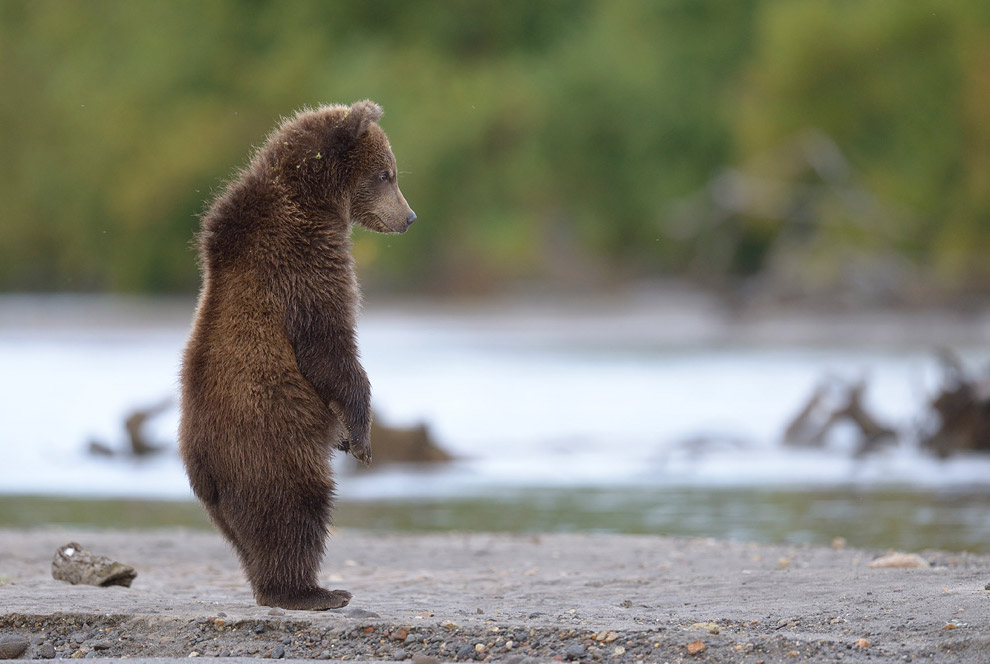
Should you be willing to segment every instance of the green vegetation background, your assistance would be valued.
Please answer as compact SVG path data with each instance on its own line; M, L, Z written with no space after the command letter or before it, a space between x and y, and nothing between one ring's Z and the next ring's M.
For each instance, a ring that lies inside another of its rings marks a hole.
M682 1L442 0L360 2L211 0L0 1L0 290L194 292L199 279L189 244L205 201L233 174L280 117L306 105L371 98L383 104L404 192L421 219L402 239L356 234L356 251L366 284L382 289L479 292L540 280L580 287L648 277L685 274L724 283L761 274L810 274L822 284L840 280L851 261L876 261L930 293L953 294L985 291L990 280L990 4L982 0L887 2L760 0ZM730 214L712 212L725 173L743 173L763 199L812 202L813 214L780 214L780 204L736 207ZM850 168L811 199L802 193L822 189L821 171L788 162L807 136L828 137Z

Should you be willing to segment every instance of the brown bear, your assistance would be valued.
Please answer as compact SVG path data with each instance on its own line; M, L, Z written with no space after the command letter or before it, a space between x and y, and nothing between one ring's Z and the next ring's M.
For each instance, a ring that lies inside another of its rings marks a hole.
M223 189L204 213L198 237L203 284L182 367L180 450L194 492L223 536L233 544L259 604L290 609L321 610L345 606L352 595L345 590L328 590L317 584L335 490L328 459L334 448L348 451L365 464L370 463L370 384L358 358L354 326L360 297L350 250L352 223L383 233L404 233L416 217L397 186L395 160L385 133L378 124L383 110L374 102L362 101L349 106L327 106L301 112L282 123L256 152L248 167Z

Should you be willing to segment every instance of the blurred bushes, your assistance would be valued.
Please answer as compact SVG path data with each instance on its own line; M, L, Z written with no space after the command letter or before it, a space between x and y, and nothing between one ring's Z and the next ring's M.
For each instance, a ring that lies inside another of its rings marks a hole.
M712 227L689 201L703 198L726 167L780 180L780 169L762 167L759 156L774 153L812 128L830 137L847 158L858 185L889 207L892 232L829 222L835 215L822 205L813 243L816 259L839 266L850 247L864 254L893 251L927 279L948 289L973 290L990 280L990 10L979 0L868 3L753 0L639 2L430 0L345 3L229 0L153 2L42 0L0 3L0 287L9 290L193 291L199 279L189 245L204 201L241 165L278 119L305 105L371 98L383 103L404 191L421 220L400 239L356 232L355 249L367 283L383 288L480 291L539 278L580 287L617 280L701 270L742 276L763 273L793 220L735 212ZM732 261L707 261L704 244L731 237ZM788 172L785 185L799 187L804 176Z
M966 1L953 3L772 3L761 7L756 49L740 79L740 111L733 123L737 154L742 159L775 149L810 127L829 135L853 165L851 176L889 208L884 232L874 228L863 234L863 215L842 223L822 224L819 248L850 246L873 253L892 251L947 288L984 290L990 283L990 177L987 160L990 132L990 4ZM779 223L770 226L779 233Z

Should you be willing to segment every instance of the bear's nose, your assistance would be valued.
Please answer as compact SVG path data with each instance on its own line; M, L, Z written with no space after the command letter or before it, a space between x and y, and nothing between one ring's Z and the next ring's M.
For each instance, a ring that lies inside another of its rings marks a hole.
M417 219L417 215L414 211L410 210L409 214L407 216L406 220L407 226L411 224Z

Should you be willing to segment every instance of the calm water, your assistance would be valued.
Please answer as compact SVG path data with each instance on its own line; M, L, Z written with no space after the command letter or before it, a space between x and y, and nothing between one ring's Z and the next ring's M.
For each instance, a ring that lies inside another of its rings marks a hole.
M923 403L941 378L931 350L938 343L956 346L969 366L983 368L989 359L990 318L974 316L947 326L940 317L841 319L806 317L733 319L703 299L665 298L550 307L545 304L369 306L360 324L361 355L373 383L376 410L385 422L401 425L424 421L439 444L459 460L432 471L396 466L356 475L340 462L338 525L388 529L579 530L700 535L777 542L828 543L840 535L852 545L914 549L930 547L986 551L990 536L990 460L983 458L932 459L916 449L917 432L927 426ZM122 422L127 412L175 395L179 357L193 302L0 297L0 396L4 425L0 440L0 524L80 523L103 526L204 525L175 452L175 408L153 421L148 432L167 452L147 462L95 458L85 452L92 439L118 449L124 442ZM783 428L822 377L868 381L867 407L902 433L902 445L864 460L851 457L852 431L840 427L826 449L812 452L789 451L779 443Z

